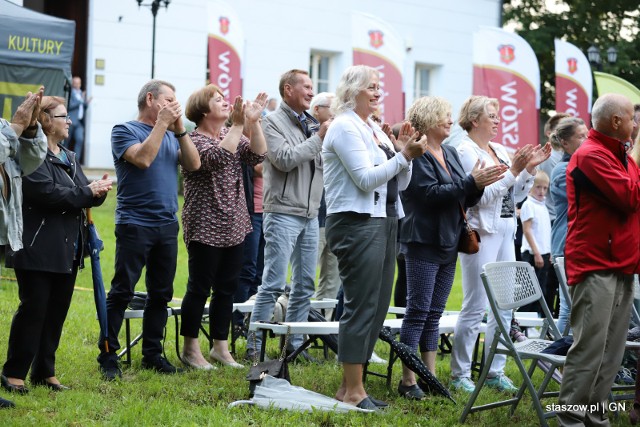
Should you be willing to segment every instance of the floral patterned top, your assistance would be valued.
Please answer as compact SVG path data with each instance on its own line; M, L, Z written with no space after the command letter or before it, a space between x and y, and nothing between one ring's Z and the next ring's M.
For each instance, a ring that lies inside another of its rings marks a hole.
M241 162L253 166L263 161L266 156L253 153L250 149L249 141L243 134L235 154L220 147L219 144L228 132L228 128L222 128L218 139L212 139L200 133L196 130L189 134L200 155L201 167L198 171L190 172L182 169L184 180L184 204L182 218L185 243L187 247L192 240L215 247L230 247L242 243L245 237L252 229L244 192Z

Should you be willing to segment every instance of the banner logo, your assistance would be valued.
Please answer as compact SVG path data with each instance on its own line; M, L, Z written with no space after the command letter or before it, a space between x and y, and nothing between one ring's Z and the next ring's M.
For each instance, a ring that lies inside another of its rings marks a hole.
M220 27L220 32L224 35L226 35L227 34L229 30L229 26L230 22L228 18L223 16L222 15L219 19Z
M567 59L568 69L569 73L574 74L577 70L578 69L577 64L577 59L572 57Z
M508 65L515 59L515 47L512 45L499 45L498 50L500 54L500 61Z
M383 34L381 31L377 30L372 30L368 33L370 37L370 45L376 49L380 48L383 44Z

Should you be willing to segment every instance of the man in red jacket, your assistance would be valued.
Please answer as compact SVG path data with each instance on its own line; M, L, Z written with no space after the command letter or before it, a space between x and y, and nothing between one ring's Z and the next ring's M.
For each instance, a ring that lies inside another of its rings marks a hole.
M633 295L633 274L639 272L640 254L640 170L626 153L625 143L630 141L635 126L633 105L625 96L608 93L597 100L592 109L593 126L587 139L573 155L567 169L568 229L565 252L567 274L572 298L571 325L574 332L574 343L568 352L559 399L559 405L587 405L581 411L578 406L566 407L566 411L557 413L560 425L609 425L606 412L606 400L623 357Z

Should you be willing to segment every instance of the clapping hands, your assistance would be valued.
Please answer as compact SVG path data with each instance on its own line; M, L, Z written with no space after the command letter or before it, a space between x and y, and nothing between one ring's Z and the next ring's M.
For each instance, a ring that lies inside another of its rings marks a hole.
M254 101L247 101L244 105L244 116L247 121L254 123L260 120L263 111L267 104L268 98L268 94L264 92L260 92L257 96ZM235 110L235 104L234 107Z
M108 174L104 174L102 179L91 182L88 186L92 192L94 197L98 198L104 195L112 189L112 180L108 176Z
M504 177L504 173L507 171L508 167L503 164L486 167L484 162L479 159L476 163L471 173L471 174L475 181L477 189L481 190L485 187L494 183L498 181Z

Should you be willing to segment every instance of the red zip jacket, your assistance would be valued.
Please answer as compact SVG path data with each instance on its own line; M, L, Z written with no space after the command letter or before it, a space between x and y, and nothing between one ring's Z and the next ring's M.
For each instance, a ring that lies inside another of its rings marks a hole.
M640 265L640 169L626 153L622 142L591 129L587 139L572 156L567 169L568 227L565 251L566 272L569 285L575 285L583 281L589 272L610 270L625 274L639 273Z

